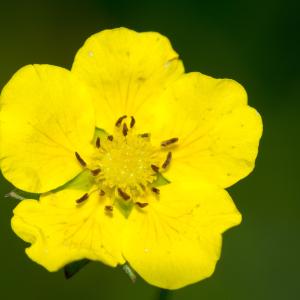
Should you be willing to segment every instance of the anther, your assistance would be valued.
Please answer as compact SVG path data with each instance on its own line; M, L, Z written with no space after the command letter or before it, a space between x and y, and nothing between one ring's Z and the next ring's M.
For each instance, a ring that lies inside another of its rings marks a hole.
M171 161L172 157L172 153L170 152L168 152L166 159L163 164L162 167L164 169L166 169L169 165Z
M76 203L79 204L87 200L89 196L88 193L85 193L83 196L76 200Z
M118 192L121 197L126 201L130 199L130 196L126 193L120 188L118 188Z
M123 120L128 117L125 115L124 115L120 117L115 124L116 127L120 127L120 125L121 125Z
M131 117L130 128L133 128L135 124L135 122L136 122L134 117L132 115Z
M113 206L109 205L106 205L105 207L105 211L108 212L112 212L113 210Z
M91 174L94 176L97 176L101 171L101 169L100 168L96 168L98 169L91 170Z
M159 167L155 165L151 164L151 167L154 172L158 173L159 171Z
M100 190L99 194L101 195L99 196L104 196L105 194L106 193L102 190Z
M108 135L107 138L109 141L113 141L113 135Z
M81 157L78 152L75 152L75 154L76 158L82 167L86 167L87 164L86 163Z
M139 206L140 208L144 208L144 207L148 206L148 203L135 202L135 204Z
M122 132L124 136L127 136L128 132L128 128L126 124L126 123L123 124L123 128Z
M171 138L171 139L164 141L161 143L161 146L164 147L168 146L177 142L178 142L178 138Z
M160 194L160 190L158 188L154 187L151 188L152 192L153 192L157 194Z
M145 133L138 135L142 138L147 138L151 135L148 133Z
M97 137L96 142L96 148L100 148L101 144L100 143L100 137Z

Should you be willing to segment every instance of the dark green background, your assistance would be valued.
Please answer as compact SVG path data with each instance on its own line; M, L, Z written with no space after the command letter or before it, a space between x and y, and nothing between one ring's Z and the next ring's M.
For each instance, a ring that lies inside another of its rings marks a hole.
M299 264L300 243L299 236L300 221L299 216L300 205L299 188L299 91L300 77L299 8L294 1L233 1L118 1L114 0L100 1L93 0L71 1L0 1L0 88L4 85L15 71L23 65L31 63L45 63L70 67L75 53L89 35L106 28L124 26L140 31L157 31L169 37L185 64L187 71L197 70L212 76L233 78L243 84L248 91L250 104L260 112L264 121L264 133L255 172L229 190L244 217L242 225L225 233L222 257L212 278L172 293L171 299L273 300L278 299L300 299ZM122 270L109 268L97 263L90 264L73 279L66 281L62 272L51 274L29 260L24 253L25 244L14 235L10 228L10 218L16 201L2 197L12 188L1 179L0 229L0 299L27 299L31 300L66 299L155 299L159 290L146 284L141 279L133 286Z

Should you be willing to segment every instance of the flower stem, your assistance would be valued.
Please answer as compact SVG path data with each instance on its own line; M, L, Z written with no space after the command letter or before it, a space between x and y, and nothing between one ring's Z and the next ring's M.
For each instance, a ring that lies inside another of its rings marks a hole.
M157 300L170 300L171 292L170 290L162 289L160 289L159 292Z

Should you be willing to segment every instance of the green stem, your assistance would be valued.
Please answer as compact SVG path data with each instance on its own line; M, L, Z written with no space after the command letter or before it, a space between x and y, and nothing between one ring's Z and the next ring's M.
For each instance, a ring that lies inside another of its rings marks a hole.
M170 290L162 289L160 289L159 292L157 300L170 300L171 292Z

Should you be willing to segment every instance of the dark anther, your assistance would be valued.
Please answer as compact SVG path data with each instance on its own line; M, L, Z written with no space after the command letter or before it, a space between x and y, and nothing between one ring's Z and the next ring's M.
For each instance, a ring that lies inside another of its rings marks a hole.
M151 189L154 193L159 194L160 194L160 190L158 188L152 187L152 189Z
M149 204L147 203L136 202L135 204L139 206L141 208L143 208L147 206Z
M125 200L126 200L126 201L130 199L130 196L126 193L120 188L118 188L118 192L121 197Z
M143 138L147 138L151 135L148 133L145 133L138 135Z
M100 168L96 168L98 169L91 170L91 174L94 176L97 176L101 171L101 169Z
M135 122L136 122L134 117L132 115L131 117L130 128L133 128L135 124Z
M113 210L113 206L109 205L107 205L106 204L105 209L107 212L112 212Z
M112 135L108 135L107 138L109 141L113 141L113 136Z
M104 196L105 194L106 193L102 190L100 190L100 194L99 192L100 196Z
M155 165L151 164L151 167L153 171L157 173L158 171L159 173L159 167Z
M125 115L123 115L123 116L119 118L115 124L116 127L121 127L119 126L123 123L121 122L126 118L128 117Z
M100 148L101 144L100 146L100 137L97 137L96 142L96 148Z
M139 184L143 191L147 190L146 189L145 185L144 185L141 183Z
M124 136L127 136L128 132L128 128L126 124L126 123L123 124L123 128L122 132Z
M163 164L162 167L164 169L166 169L169 165L171 161L172 157L172 153L170 152L168 152L166 159Z
M171 139L164 141L161 143L161 146L164 147L168 146L177 142L178 142L178 138L171 138Z
M83 196L76 200L76 203L79 204L87 200L89 196L88 193L85 193Z
M78 153L79 152L75 152L75 155L78 161L82 167L86 167L87 164L86 163L81 157Z

